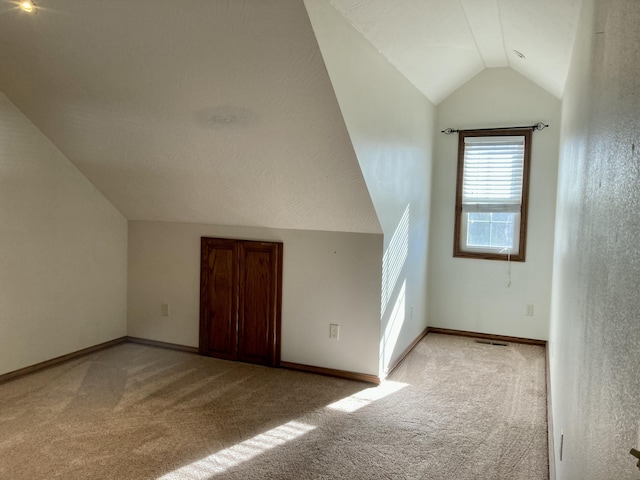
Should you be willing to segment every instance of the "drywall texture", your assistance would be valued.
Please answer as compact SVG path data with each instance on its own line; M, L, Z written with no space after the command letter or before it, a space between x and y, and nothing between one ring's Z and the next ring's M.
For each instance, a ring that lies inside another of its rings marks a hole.
M431 100L437 104L486 67L512 67L557 97L561 99L571 55L580 0L540 0L533 2L526 0L466 0L454 1L432 0L404 0L398 3L386 0L328 0L401 72ZM526 53L526 62L518 56L513 49Z
M283 228L382 233L350 142L302 0L189 1L189 6L174 0L138 0L131 2L92 0L56 0L54 5L42 5L37 15L26 15L9 0L0 4L0 88L129 220L167 221Z
M199 327L200 242L201 236L284 242L283 269L282 340L281 356L283 361L378 375L378 353L382 235L271 229L134 221L129 223L128 324L128 335L184 345L197 347ZM339 341L329 339L329 323L340 324ZM161 316L161 303L170 304L170 317Z
M15 370L126 335L126 286L127 228L126 220L7 98L0 92L0 310L0 374Z
M460 129L531 125L539 121L547 122L551 127L533 133L529 198L526 262L505 262L452 257L458 136L437 133L432 204L429 283L429 326L539 339L547 339L550 307L554 222L561 102L510 68L486 69L438 106L438 132L448 127ZM525 316L527 304L534 304L534 316Z
M628 454L631 447L639 448L640 386L638 371L640 363L640 223L640 57L640 2L634 0L584 1L580 28L564 101L559 176L550 343L551 384L557 476L558 480L634 480L640 477L635 458ZM563 459L559 461L560 435L564 432Z
M432 155L435 107L379 53L328 3L310 0L305 2L349 134L384 234L384 248L382 268L382 292L380 346L380 368L381 374L426 327L427 259Z

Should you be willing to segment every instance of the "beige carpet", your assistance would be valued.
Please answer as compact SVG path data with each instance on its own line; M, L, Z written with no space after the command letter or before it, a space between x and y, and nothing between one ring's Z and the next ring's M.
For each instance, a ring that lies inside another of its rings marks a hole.
M230 362L134 344L123 344L31 375L0 384L0 479L206 479L215 478L242 479L547 479L544 349L540 347L513 344L506 347L479 344L468 338L429 334L387 382L378 387L315 375Z

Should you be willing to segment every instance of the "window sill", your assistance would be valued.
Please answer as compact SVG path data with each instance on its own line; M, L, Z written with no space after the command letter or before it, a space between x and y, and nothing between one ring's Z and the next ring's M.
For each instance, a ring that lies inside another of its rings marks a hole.
M454 252L453 257L462 258L470 258L486 260L512 261L513 262L525 262L525 258L523 253L511 254L510 259L508 254L501 253L483 252L474 252L457 249Z

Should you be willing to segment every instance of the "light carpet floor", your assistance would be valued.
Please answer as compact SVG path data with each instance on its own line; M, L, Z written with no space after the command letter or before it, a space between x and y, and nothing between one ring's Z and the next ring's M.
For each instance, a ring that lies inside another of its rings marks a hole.
M545 371L543 347L513 344L505 347L480 344L469 338L428 334L389 379L379 386L303 373L217 360L191 354L128 343L91 354L43 371L0 384L0 479L160 479L164 480L245 479L477 479L542 480L548 478Z

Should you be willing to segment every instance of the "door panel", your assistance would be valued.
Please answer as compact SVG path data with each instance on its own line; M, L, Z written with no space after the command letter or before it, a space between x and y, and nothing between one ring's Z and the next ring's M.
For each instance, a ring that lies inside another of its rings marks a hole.
M277 257L274 254L274 246L269 244L243 243L240 252L240 298L239 321L239 342L238 355L240 360L254 363L271 364L271 350L274 344L273 335L275 327L275 275L274 262Z
M202 354L228 359L237 359L237 317L238 249L237 242L231 240L202 238L201 256L201 293L200 348Z

